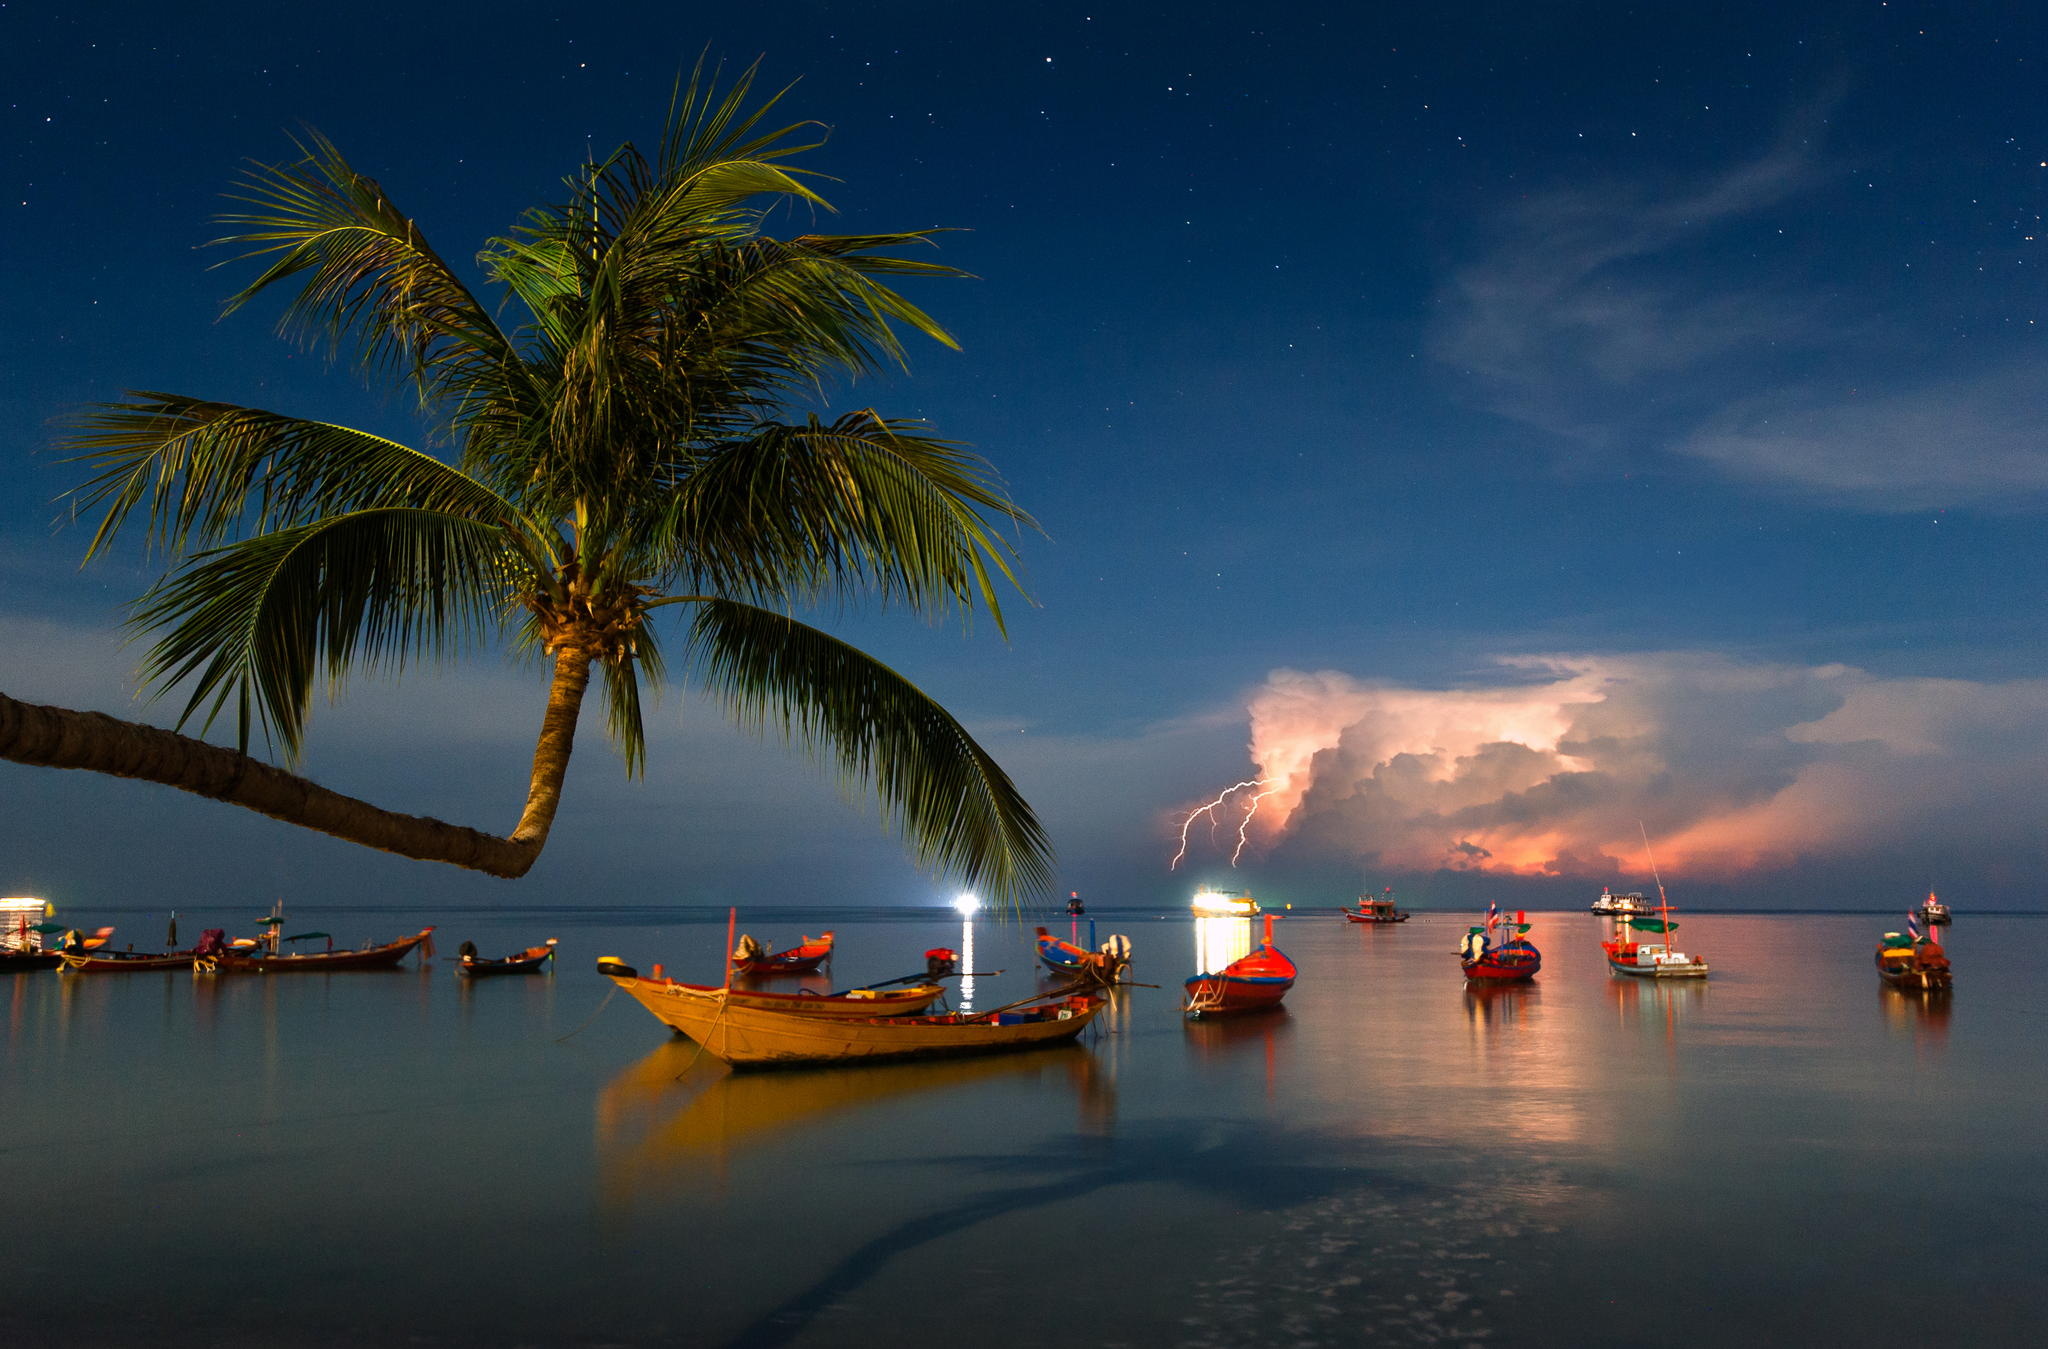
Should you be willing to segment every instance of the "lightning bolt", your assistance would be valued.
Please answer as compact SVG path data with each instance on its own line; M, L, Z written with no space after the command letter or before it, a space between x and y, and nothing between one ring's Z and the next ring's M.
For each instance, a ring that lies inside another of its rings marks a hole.
M1196 819L1208 815L1213 829L1217 821L1216 811L1234 795L1248 788L1274 788L1274 780L1261 778L1243 781L1225 789L1209 802L1193 810L1184 818L1180 832L1180 848L1168 866L1173 871L1188 852L1190 828ZM1254 793L1240 825L1238 845L1232 856L1231 863L1234 868L1247 843L1249 823L1257 811L1259 802L1272 792L1268 790Z

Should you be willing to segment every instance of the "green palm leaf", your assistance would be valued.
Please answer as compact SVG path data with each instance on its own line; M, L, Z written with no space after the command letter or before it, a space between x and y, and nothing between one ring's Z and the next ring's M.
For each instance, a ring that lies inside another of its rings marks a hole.
M809 751L824 750L834 757L846 783L871 787L922 865L945 871L1002 902L1014 903L1051 885L1051 849L1038 819L999 765L945 710L901 676L853 647L781 614L720 599L700 606L690 633L693 661L709 688L747 728L775 731Z

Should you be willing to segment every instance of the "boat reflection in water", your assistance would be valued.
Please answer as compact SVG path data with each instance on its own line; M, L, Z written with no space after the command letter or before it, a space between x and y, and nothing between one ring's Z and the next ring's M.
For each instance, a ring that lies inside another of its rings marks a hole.
M890 1063L810 1070L800 1074L734 1073L678 1035L627 1067L602 1089L596 1100L595 1143L605 1207L621 1212L702 1181L707 1160L720 1169L744 1149L811 1126L839 1128L850 1113L895 1101L1007 1081L1036 1078L1039 1087L1067 1087L1075 1093L1082 1133L1105 1134L1113 1131L1115 1097L1113 1079L1087 1047L1069 1043L1022 1054Z
M1894 1037L1911 1036L1916 1046L1939 1051L1946 1048L1952 999L1946 992L1933 994L1896 988L1880 984L1878 988L1881 1011L1886 1029Z
M1468 1024L1475 1030L1500 1029L1514 1026L1516 1022L1533 1012L1541 996L1540 985L1519 982L1475 983L1467 981L1464 991Z

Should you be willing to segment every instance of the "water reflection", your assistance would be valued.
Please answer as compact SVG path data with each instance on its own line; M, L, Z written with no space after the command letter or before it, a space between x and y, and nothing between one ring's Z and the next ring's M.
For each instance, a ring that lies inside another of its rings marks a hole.
M1071 1044L1016 1054L790 1072L731 1072L684 1037L674 1037L626 1068L601 1089L595 1103L595 1142L604 1204L617 1212L686 1189L702 1178L707 1160L720 1170L742 1150L803 1126L842 1126L851 1114L897 1100L1027 1077L1074 1092L1082 1133L1107 1134L1114 1130L1115 1098L1113 1078L1086 1047Z
M1701 1009L1707 996L1708 981L1697 979L1660 979L1623 975L1610 975L1608 989L1620 1026L1659 1031L1669 1038L1674 1036L1678 1025Z
M1881 1010L1886 1030L1895 1037L1911 1037L1916 1047L1939 1052L1946 1048L1953 995L1947 991L1911 991L1880 984L1878 988Z
M1296 1023L1284 1004L1261 1012L1240 1016L1201 1019L1183 1022L1183 1034L1193 1057L1205 1072L1212 1072L1257 1058L1263 1069L1264 1093L1269 1101L1276 1098L1288 1041Z
M1484 985L1468 981L1465 990L1465 1001L1468 1023L1475 1030L1495 1029L1511 1027L1531 1009L1540 997L1540 988L1532 983L1496 983Z
M959 1011L972 1012L975 992L975 980L973 976L975 969L974 927L972 918L963 920L960 944L960 967L963 973L959 985Z

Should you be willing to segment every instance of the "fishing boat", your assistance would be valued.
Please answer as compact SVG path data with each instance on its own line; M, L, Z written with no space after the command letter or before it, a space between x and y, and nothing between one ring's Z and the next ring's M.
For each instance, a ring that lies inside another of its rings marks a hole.
M918 1058L1016 1051L1073 1040L1109 1000L1071 984L989 1012L862 1017L821 1015L743 1005L736 990L708 989L697 995L675 995L614 960L603 960L598 967L665 1024L696 1041L710 1054L737 1068L854 1064Z
M1526 937L1530 927L1524 912L1518 910L1510 922L1501 923L1497 908L1490 907L1485 924L1472 926L1461 943L1461 964L1465 978L1476 983L1493 983L1529 981L1541 970L1541 952ZM1504 938L1497 943L1492 939L1497 931Z
M475 978L506 974L539 972L548 966L554 955L557 939L550 938L541 945L530 947L513 955L498 959L480 958L473 943L465 941L460 949L457 975Z
M1707 962L1690 956L1670 945L1669 933L1679 925L1670 919L1670 909L1668 903L1660 905L1658 918L1629 917L1622 920L1621 926L1630 929L1658 933L1664 938L1660 941L1641 941L1618 930L1614 938L1601 943L1610 967L1614 972L1641 977L1664 978L1702 978L1710 974Z
M821 964L831 956L834 940L834 931L826 930L819 938L812 938L806 935L798 946L779 952L747 935L740 936L730 955L730 966L735 973L745 975L808 974L817 972Z
M0 897L0 973L21 972L56 968L61 962L61 953L55 949L46 949L43 944L44 936L63 930L62 924L47 921L52 909L43 898L25 897Z
M111 951L103 948L98 950L70 951L61 949L57 954L66 973L115 973L157 970L190 969L196 951L192 949L156 953Z
M1350 922L1380 924L1406 922L1411 915L1396 908L1392 888L1388 887L1379 895L1359 895L1356 908L1343 910L1345 918Z
M884 984L829 993L808 992L781 993L686 983L667 978L659 964L647 978L612 957L600 960L597 967L654 1012L656 1016L683 1034L690 1031L666 1013L678 1002L722 1002L730 1006L808 1016L842 1019L866 1019L922 1014L945 992L940 984L922 981L899 988Z
M1603 887L1602 893L1591 903L1590 912L1603 915L1618 916L1640 915L1652 912L1653 908L1641 892L1614 893L1607 887Z
M1194 895L1190 908L1199 917L1252 917L1261 914L1261 907L1255 899L1247 895L1232 895L1210 890L1204 890Z
M1042 925L1035 929L1036 948L1042 962L1055 972L1086 977L1104 983L1114 982L1117 975L1129 965L1131 950L1129 937L1114 934L1094 950L1054 936ZM1094 928L1091 920L1090 940L1094 938Z
M1882 980L1890 987L1915 992L1946 992L1952 989L1952 969L1943 947L1928 936L1922 936L1909 921L1908 933L1888 932L1881 937L1875 956L1876 967Z
M430 940L433 925L410 936L385 943L354 948L296 953L279 952L275 927L267 938L245 945L228 942L222 929L207 929L193 950L191 962L196 973L256 973L335 972L396 967L404 958ZM286 942L332 937L315 932L282 939Z
M1272 944L1275 915L1266 915L1262 941L1256 949L1213 972L1198 973L1185 981L1183 1010L1187 1019L1196 1019L1264 1010L1278 1006L1295 981L1298 972L1294 962Z
M1952 920L1949 907L1937 899L1936 893L1931 890L1918 911L1921 921L1929 927L1936 926L1949 925Z

